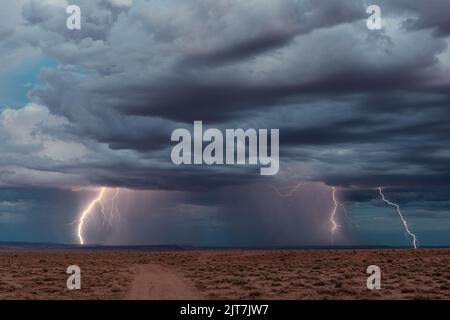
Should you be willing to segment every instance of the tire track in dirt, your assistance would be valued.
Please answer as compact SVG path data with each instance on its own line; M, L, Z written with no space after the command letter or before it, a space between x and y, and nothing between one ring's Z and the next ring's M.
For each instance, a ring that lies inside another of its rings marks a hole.
M145 265L140 265L135 268L137 268L135 277L127 294L125 297L126 300L187 300L202 299L201 295L189 282L189 281L175 272L162 266L154 264L149 264Z

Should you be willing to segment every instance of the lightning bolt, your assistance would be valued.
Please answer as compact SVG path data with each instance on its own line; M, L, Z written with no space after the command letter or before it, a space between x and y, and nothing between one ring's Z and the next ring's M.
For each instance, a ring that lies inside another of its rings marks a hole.
M336 198L336 188L334 187L332 187L332 198L334 206L333 207L332 211L330 212L330 216L329 220L331 227L331 236L332 244L334 244L334 235L337 230L339 226L336 221L336 216L338 205L340 205Z
M101 187L98 196L93 200L90 203L81 214L80 219L79 217L78 231L78 235L79 241L81 245L84 245L83 230L84 223L86 218L88 218L97 204L101 202L104 195L106 191L106 187Z
M378 187L379 193L382 198L383 201L389 205L394 206L396 209L402 221L405 228L407 234L411 237L412 237L414 250L415 249L417 249L417 239L415 234L411 232L407 223L401 212L400 207L398 204L391 202L385 198L381 187Z
M110 221L110 225L112 225L112 220L115 216L117 213L120 217L120 212L117 205L117 201L116 201L120 193L120 189L118 188L117 188L112 198L111 202Z
M338 206L341 206L344 210L346 213L345 204L347 203L341 203L337 200L336 195L336 188L332 186L331 191L332 189L332 194L333 208L331 212L330 211L329 219L331 236L331 240L334 245L334 235L339 227L340 227L336 221L336 217ZM290 189L289 191L285 193L281 192L278 188L272 185L270 187L275 190L278 195L282 197L286 197L287 198L291 196L301 187L307 184L309 184L305 182L301 182L294 186L290 186L283 189Z
M347 201L343 202L338 202L338 204L342 209L344 213L345 218L353 225L355 225L354 221L352 219L349 215L347 210L346 205L354 205L355 203L351 201Z
M307 184L306 182L300 182L300 183L294 186L290 186L282 189L289 189L291 190L286 193L281 192L276 186L271 185L270 187L277 192L278 195L282 197L289 197L293 195L299 188Z
M111 202L110 207L108 206L109 211L107 213L105 205L105 200L108 196L109 191L112 190L105 187L99 189L97 197L91 201L80 215L78 222L77 233L80 245L84 245L83 229L87 219L97 210L98 205L103 218L103 222L108 224L109 226L113 226L113 221L116 217L120 218L120 214L119 205L118 201L121 190L120 188L117 188L114 193L111 197Z
M112 224L112 223L111 219L109 219L107 214L106 213L105 205L103 201L103 199L101 199L98 203L100 207L100 211L102 215L103 219L103 224L111 226Z

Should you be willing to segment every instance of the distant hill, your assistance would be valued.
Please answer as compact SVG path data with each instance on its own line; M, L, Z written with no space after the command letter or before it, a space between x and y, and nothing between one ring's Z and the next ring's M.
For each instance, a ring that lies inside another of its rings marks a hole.
M19 251L54 251L77 250L109 250L116 251L114 250L135 251L174 251L187 250L191 247L185 247L174 245L152 245L130 246L122 246L88 245L67 244L45 243L40 243L18 242L0 242L0 251L4 252Z
M0 242L0 252L41 251L55 251L78 250L92 250L125 251L172 251L207 250L357 250L380 249L410 249L410 247L388 246L365 245L353 246L243 246L239 247L197 246L169 245L89 245L67 244L47 243L13 242ZM449 248L448 246L438 247L429 246L420 248Z

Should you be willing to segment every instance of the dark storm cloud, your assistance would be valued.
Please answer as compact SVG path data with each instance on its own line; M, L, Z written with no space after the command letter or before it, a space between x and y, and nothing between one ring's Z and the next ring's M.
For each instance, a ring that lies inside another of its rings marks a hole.
M292 145L327 145L351 143L355 144L366 143L374 144L389 141L393 143L400 143L403 139L402 150L408 155L404 158L402 153L397 156L398 160L423 162L424 157L429 157L433 155L433 151L437 151L442 147L441 143L450 140L449 134L448 121L450 115L433 110L429 112L422 110L422 120L414 116L415 108L411 106L404 106L410 109L406 112L400 110L395 114L402 115L404 119L393 123L393 117L385 117L385 113L372 114L371 118L366 117L357 110L353 108L353 116L346 119L329 123L324 123L320 126L314 125L302 128L291 128L283 130L282 134L282 138L285 144ZM409 143L410 137L417 137L416 141ZM419 148L424 153L416 153ZM367 109L363 108L361 109L365 114ZM439 157L434 158L438 161Z
M425 1L417 0L400 0L396 1L381 1L382 5L387 7L391 7L398 12L409 13L414 13L415 17L409 17L403 22L403 26L409 30L416 30L429 29L433 30L434 34L439 37L450 35L450 21L448 18L448 13L450 9L450 4L448 1L436 0Z
M127 15L123 15L111 28L108 39L99 39L89 24L84 32L90 35L77 40L81 43L77 46L66 43L73 39L65 29L57 28L62 22L49 19L42 26L49 35L63 36L67 42L61 44L50 39L43 48L63 62L89 67L99 73L102 77L93 77L80 87L78 82L69 86L76 86L80 94L75 97L82 105L94 100L102 105L95 108L113 108L125 114L145 116L160 116L173 120L189 122L200 117L205 120L218 121L228 119L239 110L259 108L263 105L275 105L280 99L308 91L301 88L302 84L279 85L262 78L256 81L241 80L240 71L236 73L232 69L213 71L224 62L242 63L249 57L261 56L273 49L286 47L294 37L319 29L356 21L365 15L361 4L338 5L330 2L322 2L320 8L314 2L306 1L298 4L292 1L254 3L244 6L234 2L231 8L225 7L226 2L217 4L200 1L195 8L182 6L181 11L171 4L164 8L172 19L183 13L188 17L178 25L174 23L162 24L149 19L142 11L153 9L154 2L142 2ZM61 81L68 82L58 74L47 74L44 78L50 86L43 91L36 91L34 95L54 111L77 107L62 107L61 103L72 104L74 92L66 99L59 98L62 89ZM147 41L148 45L137 43L135 38L130 46L139 52L122 54L127 44L114 42L124 36L120 27L127 27L130 34L136 31L136 38L141 37L143 42ZM160 70L161 64L152 62L151 54L168 54L157 59L167 60L168 68ZM228 22L228 16L242 17L235 25L219 25ZM93 23L98 20L96 11L90 8L85 15L94 14ZM106 29L109 25L100 20L96 25ZM206 8L214 12L213 18L207 15ZM171 52L165 53L158 51L167 47ZM37 12L45 11L46 7L42 5ZM205 42L208 49L204 49L201 42ZM53 97L52 91L58 93L58 97ZM63 77L71 77L65 71ZM27 19L33 21L31 13Z
M448 180L450 176L449 174L443 176L439 174L431 175L408 175L404 174L390 175L379 174L375 175L369 175L351 176L345 175L325 178L326 182L331 185L337 185L345 187L355 186L365 188L379 186L399 187L403 188L407 186L412 189L419 188L423 186L440 187L448 186Z
M86 147L68 160L50 161L31 156L32 163L16 153L3 157L32 170L70 174L87 183L128 186L133 188L204 189L257 179L254 169L184 167L176 168L170 162L170 132L179 127L189 128L193 120L203 120L206 124L226 128L244 127L281 128L282 169L296 161L310 169L307 180L324 181L331 185L388 186L419 185L442 186L448 174L449 96L450 81L446 27L441 8L449 6L442 0L427 6L418 1L397 1L381 2L384 30L370 32L366 27L366 5L360 1L198 1L189 2L134 1L134 5L119 8L109 1L78 1L83 13L83 29L79 32L66 30L64 8L33 0L23 6L23 16L30 27L22 38L60 62L59 68L40 72L43 84L33 89L29 96L52 112L54 122L68 121L50 128L41 128L42 139L23 148L50 152L44 141L50 137ZM7 174L9 184L17 175Z
M127 91L125 96L119 97L110 105L116 110L126 115L150 116L161 117L171 120L189 123L197 119L201 119L206 121L219 122L238 117L239 110L252 109L273 103L277 97L276 88L253 87L247 83L241 83L238 79L225 81L215 80L211 82L203 81L198 82L194 79L174 79L160 84L155 84L137 92ZM98 100L110 95L115 88L109 88L103 92L95 93L101 95Z
M266 51L273 50L288 44L292 40L296 34L294 33L276 33L264 35L261 38L251 39L242 43L238 43L231 47L204 54L200 54L188 58L183 62L191 67L206 67L209 65L216 66L225 63L250 58L255 55L260 54Z
M19 230L25 234L30 225L43 227L26 239L47 239L45 224L55 215L56 233L51 237L72 242L72 223L79 212L77 202L93 195L77 196L66 190L87 186L123 187L143 192L140 205L129 210L130 233L118 236L113 232L110 241L122 238L129 243L172 241L227 244L266 244L329 243L328 215L332 207L331 186L337 186L339 200L367 205L369 215L391 209L380 200L376 187L384 187L389 197L407 208L407 214L422 219L445 221L450 174L450 77L448 1L428 1L416 0L380 1L384 30L371 31L366 28L367 4L362 1L288 0L194 0L149 1L89 0L70 1L82 8L82 30L66 30L65 1L7 1L7 10L0 12L1 66L21 63L37 52L59 63L55 68L40 70L40 84L31 88L29 95L34 102L21 109L0 111L0 229L10 238L5 222L18 224L28 220ZM204 127L231 128L280 128L280 174L275 177L260 177L256 167L213 166L174 166L170 159L172 129L181 128L191 129L193 120L204 120ZM309 183L291 197L283 197L273 186L289 191L299 180ZM90 240L103 242L104 234L87 230ZM348 232L345 221L340 221L343 236L338 242L346 244ZM5 12L17 14L13 20Z
M226 47L220 47L210 52L191 55L184 61L188 66L195 67L200 67L217 66L223 63L227 63L237 61L241 61L288 45L297 36L311 32L316 29L330 27L363 19L364 15L364 8L362 3L352 2L340 3L321 0L319 1L305 1L301 4L288 6L284 8L284 21L272 21L268 25L274 24L272 28L266 26L257 34L239 42L233 43ZM316 10L317 7L321 7L321 10Z

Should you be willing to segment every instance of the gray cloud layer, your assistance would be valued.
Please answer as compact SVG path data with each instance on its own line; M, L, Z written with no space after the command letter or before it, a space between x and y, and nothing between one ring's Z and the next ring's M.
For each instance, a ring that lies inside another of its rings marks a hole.
M3 151L0 181L6 185L46 184L50 185L79 184L117 185L137 188L198 189L245 183L258 178L254 170L191 167L177 168L170 163L170 131L198 119L217 127L257 127L281 129L282 170L300 168L295 175L300 179L323 181L332 185L372 187L377 186L449 186L449 70L447 1L436 1L428 5L421 1L381 1L384 29L372 32L365 27L366 4L361 1L197 1L187 2L134 1L132 6L119 6L107 1L76 1L82 7L83 21L81 32L65 29L65 7L42 1L25 1L20 4L23 23L16 32L9 26L0 27L0 37L6 41L2 52L27 49L41 51L59 62L59 68L41 71L43 84L33 89L30 95L39 110L31 116L37 120L20 136L13 129L25 118L29 118L33 108L2 112L3 132L11 140L0 146Z

